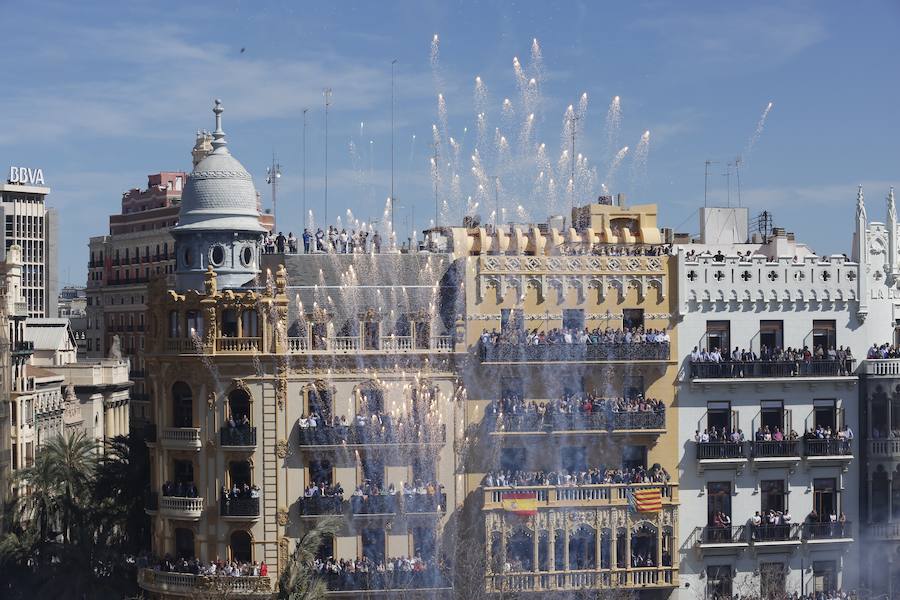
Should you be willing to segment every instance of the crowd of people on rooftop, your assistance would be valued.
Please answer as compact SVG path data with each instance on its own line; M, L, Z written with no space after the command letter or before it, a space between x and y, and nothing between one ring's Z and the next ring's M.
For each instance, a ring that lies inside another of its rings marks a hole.
M558 246L560 254L569 256L582 255L608 256L612 257L625 256L666 256L671 254L672 250L671 244L646 244L640 243L628 244L595 243L590 245L580 242L567 242Z
M297 254L300 250L301 241L304 254L317 253L336 253L347 254L375 252L380 253L382 249L382 239L380 233L363 230L340 228L329 225L326 231L319 227L314 232L307 227L302 233L299 239L290 231L286 237L281 231L276 234L271 232L264 235L262 241L263 251L267 254Z
M329 590L381 590L443 587L446 583L439 566L435 561L416 556L410 557L392 557L385 559L373 559L368 557L335 560L332 556L325 559L316 558L313 563L313 569L325 582Z
M885 343L880 345L874 343L867 353L867 359L877 359L900 358L900 346L892 344Z
M570 486L612 484L667 483L670 479L669 473L660 464L655 464L650 468L639 467L629 468L609 468L602 466L583 470L571 471L567 470L553 471L537 470L533 471L517 470L503 470L495 472L489 472L484 476L482 484L485 487L551 486Z
M669 344L670 336L665 330L647 329L641 327L625 328L621 329L579 328L554 328L547 332L540 331L536 328L530 331L518 331L514 329L509 331L499 332L495 329L489 331L484 328L480 338L483 347L491 347L504 344L533 346L546 345L588 345L621 344Z
M225 561L219 560L208 562L204 562L194 558L175 558L167 555L161 559L149 562L148 566L156 571L197 575L233 577L263 577L268 576L268 567L265 562Z

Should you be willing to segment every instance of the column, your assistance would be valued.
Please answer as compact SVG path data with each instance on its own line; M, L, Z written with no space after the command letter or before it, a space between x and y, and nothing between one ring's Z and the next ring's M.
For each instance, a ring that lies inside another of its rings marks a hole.
M595 570L600 570L602 562L602 558L601 554L602 548L602 529L598 527L596 531L595 538Z
M112 408L108 406L104 402L103 418L104 438L109 439L112 435Z
M614 570L617 568L617 535L618 529L614 524L611 528L610 561L610 568Z
M888 515L888 523L893 523L893 510L892 506L893 496L893 476L894 472L890 471L888 479L888 497L887 501Z
M556 571L555 554L555 543L556 531L551 529L549 532L548 542L548 562L550 567L550 571Z
M656 562L657 568L662 567L662 553L664 536L663 533L663 528L659 527L657 531L657 537Z
M564 570L567 571L569 570L569 533L570 527L567 522L564 529L564 558L563 556L564 564Z
M535 530L533 533L533 555L532 570L537 573L540 570L539 565L539 527L536 522L535 526Z

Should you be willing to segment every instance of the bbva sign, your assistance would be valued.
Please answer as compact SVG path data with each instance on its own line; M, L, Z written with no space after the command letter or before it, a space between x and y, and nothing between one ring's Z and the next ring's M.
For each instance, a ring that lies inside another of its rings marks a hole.
M10 166L9 175L9 182L14 183L36 185L45 185L43 172L41 168L32 169L32 168Z

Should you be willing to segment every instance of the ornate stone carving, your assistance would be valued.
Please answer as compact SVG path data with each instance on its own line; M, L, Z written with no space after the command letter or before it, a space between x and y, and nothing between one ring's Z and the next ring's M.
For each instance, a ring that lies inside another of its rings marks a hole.
M288 453L288 443L284 440L278 440L275 445L275 454L279 459L283 459L287 457Z
M206 273L204 275L204 285L206 296L211 297L215 296L217 292L217 276L211 264L208 265Z
M288 525L289 519L289 514L287 509L282 507L283 508L279 508L276 514L276 521L279 526L284 527Z
M208 410L212 411L215 407L216 401L216 395L214 392L210 392L207 398L207 402Z

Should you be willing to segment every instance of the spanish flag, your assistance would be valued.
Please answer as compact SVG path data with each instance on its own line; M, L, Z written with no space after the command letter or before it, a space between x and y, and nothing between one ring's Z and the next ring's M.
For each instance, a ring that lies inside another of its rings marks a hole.
M535 491L519 491L515 492L504 492L501 497L503 509L520 516L528 516L537 514L537 495Z
M653 488L639 489L632 490L630 497L632 509L636 512L659 512L662 508L662 490L658 487Z

